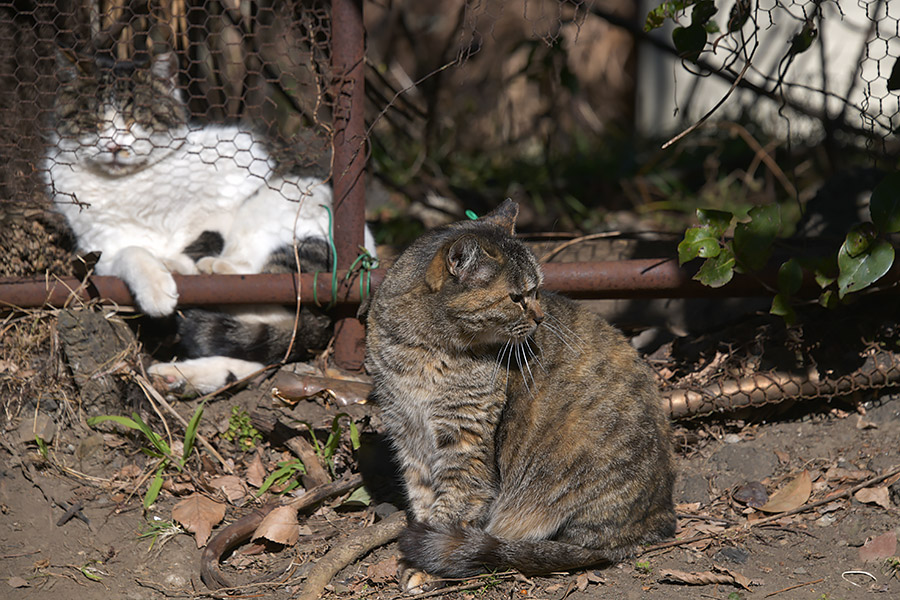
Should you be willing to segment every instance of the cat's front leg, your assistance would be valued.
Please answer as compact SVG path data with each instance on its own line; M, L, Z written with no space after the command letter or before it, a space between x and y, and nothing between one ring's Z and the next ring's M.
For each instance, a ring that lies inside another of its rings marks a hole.
M178 296L177 286L171 274L161 259L152 254L143 247L131 246L121 250L108 259L102 254L97 267L98 273L116 276L122 279L130 289L137 304L144 313L152 317L162 317L172 314L177 306Z

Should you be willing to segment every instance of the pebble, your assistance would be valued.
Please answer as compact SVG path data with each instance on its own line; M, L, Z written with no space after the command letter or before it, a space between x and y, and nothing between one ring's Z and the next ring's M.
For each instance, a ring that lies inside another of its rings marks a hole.
M802 567L798 567L793 570L793 574L800 575L804 575L808 573L806 569Z
M815 521L816 525L823 527L827 527L831 525L836 521L835 517L830 514L826 514L821 517Z
M727 444L734 444L738 443L742 441L740 436L733 433L731 433L724 436L724 440L723 441Z

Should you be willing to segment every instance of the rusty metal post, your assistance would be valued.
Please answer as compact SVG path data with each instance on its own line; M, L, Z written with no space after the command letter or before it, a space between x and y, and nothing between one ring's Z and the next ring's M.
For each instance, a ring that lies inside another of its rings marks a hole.
M365 158L364 77L365 35L363 21L362 0L333 0L331 18L332 67L334 76L333 169L334 204L334 239L337 252L337 265L339 270L348 269L356 258L364 241L365 210L364 179ZM341 368L357 371L362 369L364 358L364 329L351 307L339 306L336 313L334 352L335 363Z

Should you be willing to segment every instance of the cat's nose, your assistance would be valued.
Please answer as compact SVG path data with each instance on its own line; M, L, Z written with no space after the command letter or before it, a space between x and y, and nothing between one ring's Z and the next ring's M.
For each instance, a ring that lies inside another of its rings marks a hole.
M536 324L540 324L544 319L544 314L539 304L533 302L530 307L531 312L531 316L535 323Z

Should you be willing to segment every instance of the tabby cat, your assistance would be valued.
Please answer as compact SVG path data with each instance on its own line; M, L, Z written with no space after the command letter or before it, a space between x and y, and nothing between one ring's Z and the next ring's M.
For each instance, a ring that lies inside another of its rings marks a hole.
M192 123L179 86L176 54L160 53L143 65L99 56L87 59L66 51L58 52L59 87L43 172L56 208L67 218L81 252L101 252L95 273L123 278L144 313L155 318L173 314L179 297L172 274L277 272L295 268L293 243L297 243L300 269L330 271L328 236L332 191L320 175L274 174L277 167L260 135L239 126ZM227 311L185 310L178 314L181 362L154 365L150 370L173 386L187 384L205 394L283 357L293 331L293 312L280 307L249 308L239 307ZM329 338L330 320L323 314L303 308L293 356L302 356L307 349L323 348ZM367 247L373 248L371 236L367 233Z
M669 537L676 531L672 494L674 476L669 425L652 373L620 333L598 316L573 301L541 289L542 273L533 253L513 236L518 206L509 199L488 216L430 231L415 242L391 267L375 293L368 311L367 366L375 381L375 395L401 466L407 494L409 524L399 543L408 566L442 577L467 577L489 569L514 568L526 573L551 572L620 561L641 544Z

